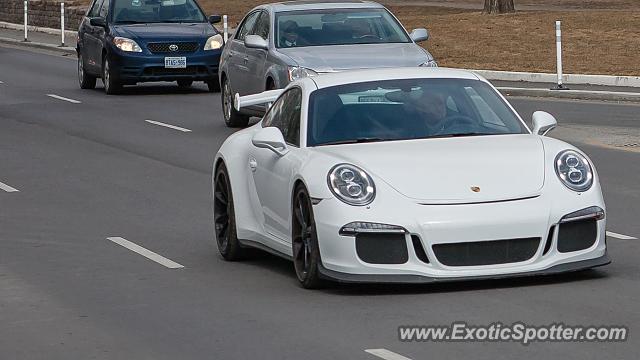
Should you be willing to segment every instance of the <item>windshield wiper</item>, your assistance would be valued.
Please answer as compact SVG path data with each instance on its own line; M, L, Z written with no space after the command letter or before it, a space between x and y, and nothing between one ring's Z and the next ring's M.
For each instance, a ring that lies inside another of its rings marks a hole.
M363 138L348 139L329 142L323 143L319 145L331 145L346 144L361 143L374 142L385 141L394 140L392 139L386 139L375 137L361 137Z
M477 136L492 135L498 135L494 133L473 132L464 132L466 133L461 133L443 134L439 135L429 136L426 138L437 138L456 137Z
M123 21L118 21L114 24L143 24L148 22L143 22L131 20L121 20Z

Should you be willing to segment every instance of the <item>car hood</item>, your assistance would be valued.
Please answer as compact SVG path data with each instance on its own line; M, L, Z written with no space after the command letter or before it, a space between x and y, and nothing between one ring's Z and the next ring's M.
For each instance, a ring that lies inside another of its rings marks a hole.
M544 183L545 172L544 161L544 150L542 142L538 137L527 134L448 138L444 138L326 146L315 147L317 150L328 153L341 161L352 163L361 167L371 174L375 181L383 181L405 196L422 203L432 204L449 203L473 203L502 201L525 198L539 195Z
M152 41L175 40L188 40L201 39L205 37L215 35L216 33L213 27L208 23L184 23L180 24L172 23L149 23L147 24L115 25L114 29L118 35L136 40Z
M417 45L413 43L386 43L380 44L340 45L299 47L295 48L278 48L279 52L286 55L296 62L296 65L308 68L318 72L325 72L367 68L390 67L416 66L432 59L430 55Z

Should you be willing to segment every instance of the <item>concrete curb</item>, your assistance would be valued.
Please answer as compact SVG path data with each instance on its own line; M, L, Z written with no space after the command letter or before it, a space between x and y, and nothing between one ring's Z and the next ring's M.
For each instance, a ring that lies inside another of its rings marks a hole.
M584 84L593 85L624 87L640 87L640 76L623 76L601 75L571 74L563 74L563 84L586 85ZM481 70L469 70L484 77L488 80L511 81L517 81L537 83L557 83L557 75L549 73L511 72L507 71Z
M640 102L640 93L603 91L579 90L556 90L533 88L496 87L500 92L506 96L542 97L549 98L588 100L620 101L635 102Z
M55 35L60 35L61 32L60 29L57 29L27 25L28 31L34 32L38 32ZM23 30L25 26L23 25L0 21L0 29ZM65 35L73 36L77 35L77 31L65 30Z
M0 37L0 43L4 43L7 44L28 47L34 47L48 50L64 52L63 53L76 55L76 49L72 47L63 47L51 44L46 43L34 42L25 42L21 40L13 39L12 38Z

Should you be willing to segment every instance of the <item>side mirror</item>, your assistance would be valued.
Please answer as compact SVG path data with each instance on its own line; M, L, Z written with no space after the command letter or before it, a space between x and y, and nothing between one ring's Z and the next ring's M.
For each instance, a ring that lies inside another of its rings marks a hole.
M426 28L418 28L413 30L412 31L409 35L411 39L415 42L419 42L428 40L429 38L429 34Z
M257 35L247 35L244 41L244 45L248 48L250 48L268 50L268 44L267 40L266 40L261 37Z
M106 19L102 17L92 17L94 18L90 18L90 25L100 27L106 27L107 26Z
M208 17L208 19L209 23L214 24L221 22L222 19L220 15L212 15Z
M266 127L261 129L253 136L252 141L253 145L259 148L266 148L272 151L279 156L284 156L288 151L286 143L281 132L278 128L274 127Z
M557 121L554 116L546 112L542 111L537 111L532 114L533 129L533 133L542 136L544 136L552 130L557 126Z

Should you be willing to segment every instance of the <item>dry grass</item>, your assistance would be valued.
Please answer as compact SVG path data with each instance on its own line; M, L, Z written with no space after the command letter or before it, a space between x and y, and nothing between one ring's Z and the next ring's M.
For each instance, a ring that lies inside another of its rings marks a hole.
M555 44L554 21L558 19L563 21L564 69L566 73L608 74L623 75L640 75L640 0L515 0L517 5L561 6L573 7L575 11L523 11L505 15L484 15L477 11L451 8L408 5L389 5L389 9L397 15L406 28L427 27L431 34L431 39L422 45L430 50L441 66L518 71L555 72ZM229 24L233 27L251 7L267 2L263 0L198 0L208 14L229 14ZM438 0L449 3L474 3L482 0ZM397 4L401 2L409 4L428 0L386 0Z
M616 11L554 12L531 11L505 15L483 15L478 12L467 12L419 7L395 6L390 9L395 12L407 28L425 26L431 30L432 38L424 44L433 54L442 66L484 69L555 72L555 34L554 23L557 18L563 21L563 60L565 73L576 73L630 75L640 75L640 11Z

